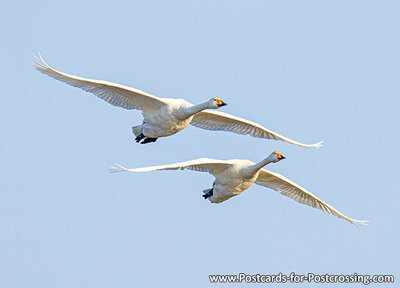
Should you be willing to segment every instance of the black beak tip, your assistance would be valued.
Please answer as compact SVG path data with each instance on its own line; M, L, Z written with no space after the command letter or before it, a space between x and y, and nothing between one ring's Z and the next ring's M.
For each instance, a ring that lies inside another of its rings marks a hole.
M282 160L286 158L287 157L281 156L280 160L281 159Z
M223 106L227 106L228 104L222 101L222 103L218 106L222 107Z

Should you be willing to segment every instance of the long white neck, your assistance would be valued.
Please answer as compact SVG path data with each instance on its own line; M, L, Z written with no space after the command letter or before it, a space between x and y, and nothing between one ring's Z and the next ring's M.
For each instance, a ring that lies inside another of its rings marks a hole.
M249 167L249 170L253 173L254 173L258 171L264 167L266 165L274 161L275 160L274 157L276 155L272 154L268 156L268 157L261 161Z
M186 116L189 117L193 115L206 109L210 108L209 105L209 101L196 105L194 105L186 109L185 109L188 115Z

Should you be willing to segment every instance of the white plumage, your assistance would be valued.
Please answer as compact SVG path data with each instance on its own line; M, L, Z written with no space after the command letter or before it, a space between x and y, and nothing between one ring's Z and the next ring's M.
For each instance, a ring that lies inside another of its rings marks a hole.
M215 178L212 188L204 190L205 194L203 196L208 199L213 203L220 203L232 197L240 194L254 183L270 188L303 204L317 208L353 224L361 224L366 225L367 221L362 221L349 218L321 200L302 187L281 175L261 168L268 164L277 162L285 158L278 152L274 152L258 164L248 160L220 160L204 158L183 162L173 164L131 169L125 168L121 166L111 168L110 172L119 172L123 171L140 172L146 172L160 170L171 170L186 169L203 172L210 172Z
M176 99L160 98L139 90L125 86L105 81L93 80L75 76L60 72L50 67L39 55L40 59L36 59L35 68L42 73L72 86L77 87L94 94L112 105L128 109L136 109L142 111L143 117L143 123L132 128L138 142L144 139L141 143L153 142L159 137L164 137L172 135L178 132L186 127L190 124L197 127L209 130L218 131L227 131L251 136L260 138L280 140L303 147L314 147L318 148L322 145L322 141L314 144L304 144L280 135L256 123L224 113L207 110L205 109L217 109L226 105L220 98L213 98L208 101L198 105L194 105L182 99Z

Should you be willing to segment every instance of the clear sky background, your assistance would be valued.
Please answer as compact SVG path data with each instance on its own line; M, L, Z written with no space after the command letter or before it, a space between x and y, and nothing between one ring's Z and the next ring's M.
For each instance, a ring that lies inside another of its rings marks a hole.
M0 11L1 54L0 81L2 92L0 111L0 287L217 287L208 283L208 274L263 273L395 274L399 286L400 229L399 196L400 177L399 160L400 64L399 1L139 1L97 1L8 1ZM42 75L33 69L33 53L39 53L55 68L74 75L111 81L137 88L161 97L182 98L197 104L217 95L230 105L220 110L263 124L267 128L304 143L324 142L322 149L307 149L285 143L190 127L172 137L162 138L153 144L137 145L130 127L141 123L141 113L112 106L90 94ZM266 167L300 184L349 217L370 221L369 226L358 229L344 221L315 209L300 204L271 190L255 185L239 196L216 206L202 199L202 190L210 187L213 179L209 174L184 171L109 174L108 167L115 163L135 167L172 163L203 157L222 159L243 158L258 162L275 150L282 152L288 159ZM295 287L325 286L304 284ZM340 287L364 286L353 284Z

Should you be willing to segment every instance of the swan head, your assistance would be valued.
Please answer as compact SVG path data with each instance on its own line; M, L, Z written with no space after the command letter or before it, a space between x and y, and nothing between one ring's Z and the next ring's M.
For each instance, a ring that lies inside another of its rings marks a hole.
M219 98L215 97L211 99L210 98L208 105L209 103L209 108L213 109L217 109L219 108L227 105L228 104L224 102Z
M271 153L270 157L272 158L272 162L278 162L286 158L286 157L283 156L280 152L276 151L275 151Z

